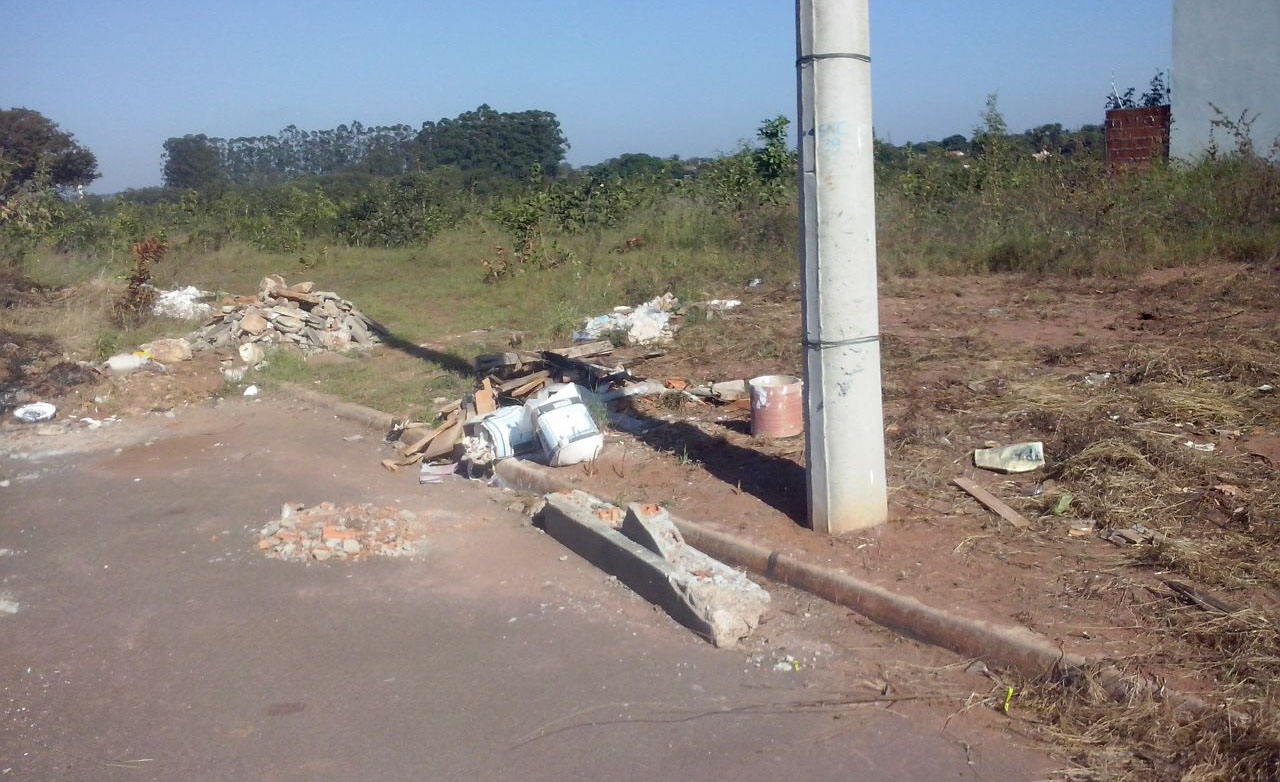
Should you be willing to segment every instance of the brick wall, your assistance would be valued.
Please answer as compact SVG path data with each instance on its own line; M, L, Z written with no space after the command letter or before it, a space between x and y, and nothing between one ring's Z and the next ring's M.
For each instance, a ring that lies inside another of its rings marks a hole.
M1105 156L1109 167L1126 167L1146 164L1153 159L1168 160L1170 147L1170 107L1166 106L1108 110L1106 114L1105 135Z

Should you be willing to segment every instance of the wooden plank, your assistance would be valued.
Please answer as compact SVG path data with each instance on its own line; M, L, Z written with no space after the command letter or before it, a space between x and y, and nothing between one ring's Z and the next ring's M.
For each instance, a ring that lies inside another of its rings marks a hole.
M500 393L507 393L531 383L549 378L551 374L549 370L543 370L541 371L529 374L500 383L496 386L496 390Z
M1015 510L968 478L958 477L953 479L953 483L971 496L986 508L1020 529L1024 529L1030 527L1030 522Z
M548 377L541 377L533 380L528 383L509 392L508 396L516 399L520 399L533 393L540 389L547 381Z
M492 412L496 409L496 404L493 389L490 379L487 376L482 382L481 388L476 391L475 398L476 411L477 415L483 415Z
M515 353L505 352L506 353L485 354L476 356L474 361L477 372L486 373L498 368L509 367L520 367L523 362L520 356Z
M1185 583L1166 579L1162 579L1163 583L1177 594L1206 611L1230 614L1240 610L1211 594L1196 589Z
M580 344L565 348L552 349L545 352L564 358L581 358L604 355L612 352L614 348L613 344L607 340Z
M417 453L424 449L435 435L435 431L418 428L404 430L400 438L398 448L402 454L407 455Z
M452 452L456 444L461 441L463 434L463 426L460 418L451 421L439 429L429 445L421 454L422 460L427 461L445 456Z

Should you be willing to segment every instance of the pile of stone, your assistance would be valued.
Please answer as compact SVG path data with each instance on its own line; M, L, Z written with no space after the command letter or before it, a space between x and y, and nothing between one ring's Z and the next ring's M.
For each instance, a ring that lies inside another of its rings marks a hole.
M257 548L269 557L298 562L336 560L355 560L373 556L408 556L417 553L416 540L420 537L416 525L416 515L410 511L368 504L345 506L324 502L309 508L293 503L283 505L280 519L268 523L258 533Z
M279 275L270 275L262 280L256 297L227 297L209 323L191 335L193 349L232 348L251 343L293 345L307 353L370 348L379 343L384 329L359 311L352 303L331 292L314 290L314 282L302 282L291 286Z

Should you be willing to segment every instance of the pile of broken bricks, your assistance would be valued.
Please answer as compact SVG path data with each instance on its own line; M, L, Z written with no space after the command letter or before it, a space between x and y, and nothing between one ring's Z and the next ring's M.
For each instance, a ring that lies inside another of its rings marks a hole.
M355 305L332 292L314 290L314 283L307 281L288 286L282 276L272 274L261 281L257 297L230 296L224 299L209 323L191 335L192 347L197 350L211 348L235 348L243 344L295 346L305 353L324 351L342 352L353 348L366 349L377 345L386 334L384 328L360 312Z
M408 556L417 553L416 515L410 511L368 504L345 506L336 506L328 501L308 508L296 503L288 503L282 506L280 518L265 525L258 533L257 548L269 557L298 562L336 560L356 560L373 556Z

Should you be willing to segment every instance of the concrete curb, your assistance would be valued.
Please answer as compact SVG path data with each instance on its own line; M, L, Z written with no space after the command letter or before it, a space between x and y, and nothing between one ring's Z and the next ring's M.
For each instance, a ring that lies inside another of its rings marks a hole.
M394 420L392 415L365 406L344 401L335 397L298 386L291 383L282 383L279 387L289 395L299 400L328 410L339 417L385 433L391 429Z
M951 650L955 653L1012 669L1029 676L1045 676L1065 669L1083 667L1088 661L1082 656L1064 653L1052 640L1019 626L997 624L944 611L879 586L836 571L809 564L708 527L672 516L673 521L689 544L722 561L805 591L849 608L887 628L920 641ZM515 487L541 492L571 492L574 487L540 467L522 460L508 459L498 463L496 471L501 479Z
M494 465L494 474L502 483L514 489L545 494L561 492L565 493L572 492L576 487L568 482L525 460L512 458L499 461Z
M1046 676L1066 668L1084 667L1085 657L1063 652L1049 639L1023 627L999 624L947 612L927 605L914 598L898 594L872 583L829 569L810 564L692 522L672 517L674 522L689 544L713 556L769 578L804 590L830 601L850 608L878 624L920 641L945 648L965 657L980 658L989 663L1013 669L1030 676Z
M830 569L812 565L728 534L674 516L670 517L688 544L722 561L797 588L846 607L899 634L1033 678L1055 677L1089 668L1112 697L1122 701L1136 696L1153 695L1164 699L1174 707L1201 714L1217 711L1221 708L1193 695L1174 691L1100 661L1063 651L1052 639L1016 625L1004 625L944 611L866 581ZM500 477L516 488L542 492L567 492L576 488L538 465L510 458L498 463Z

